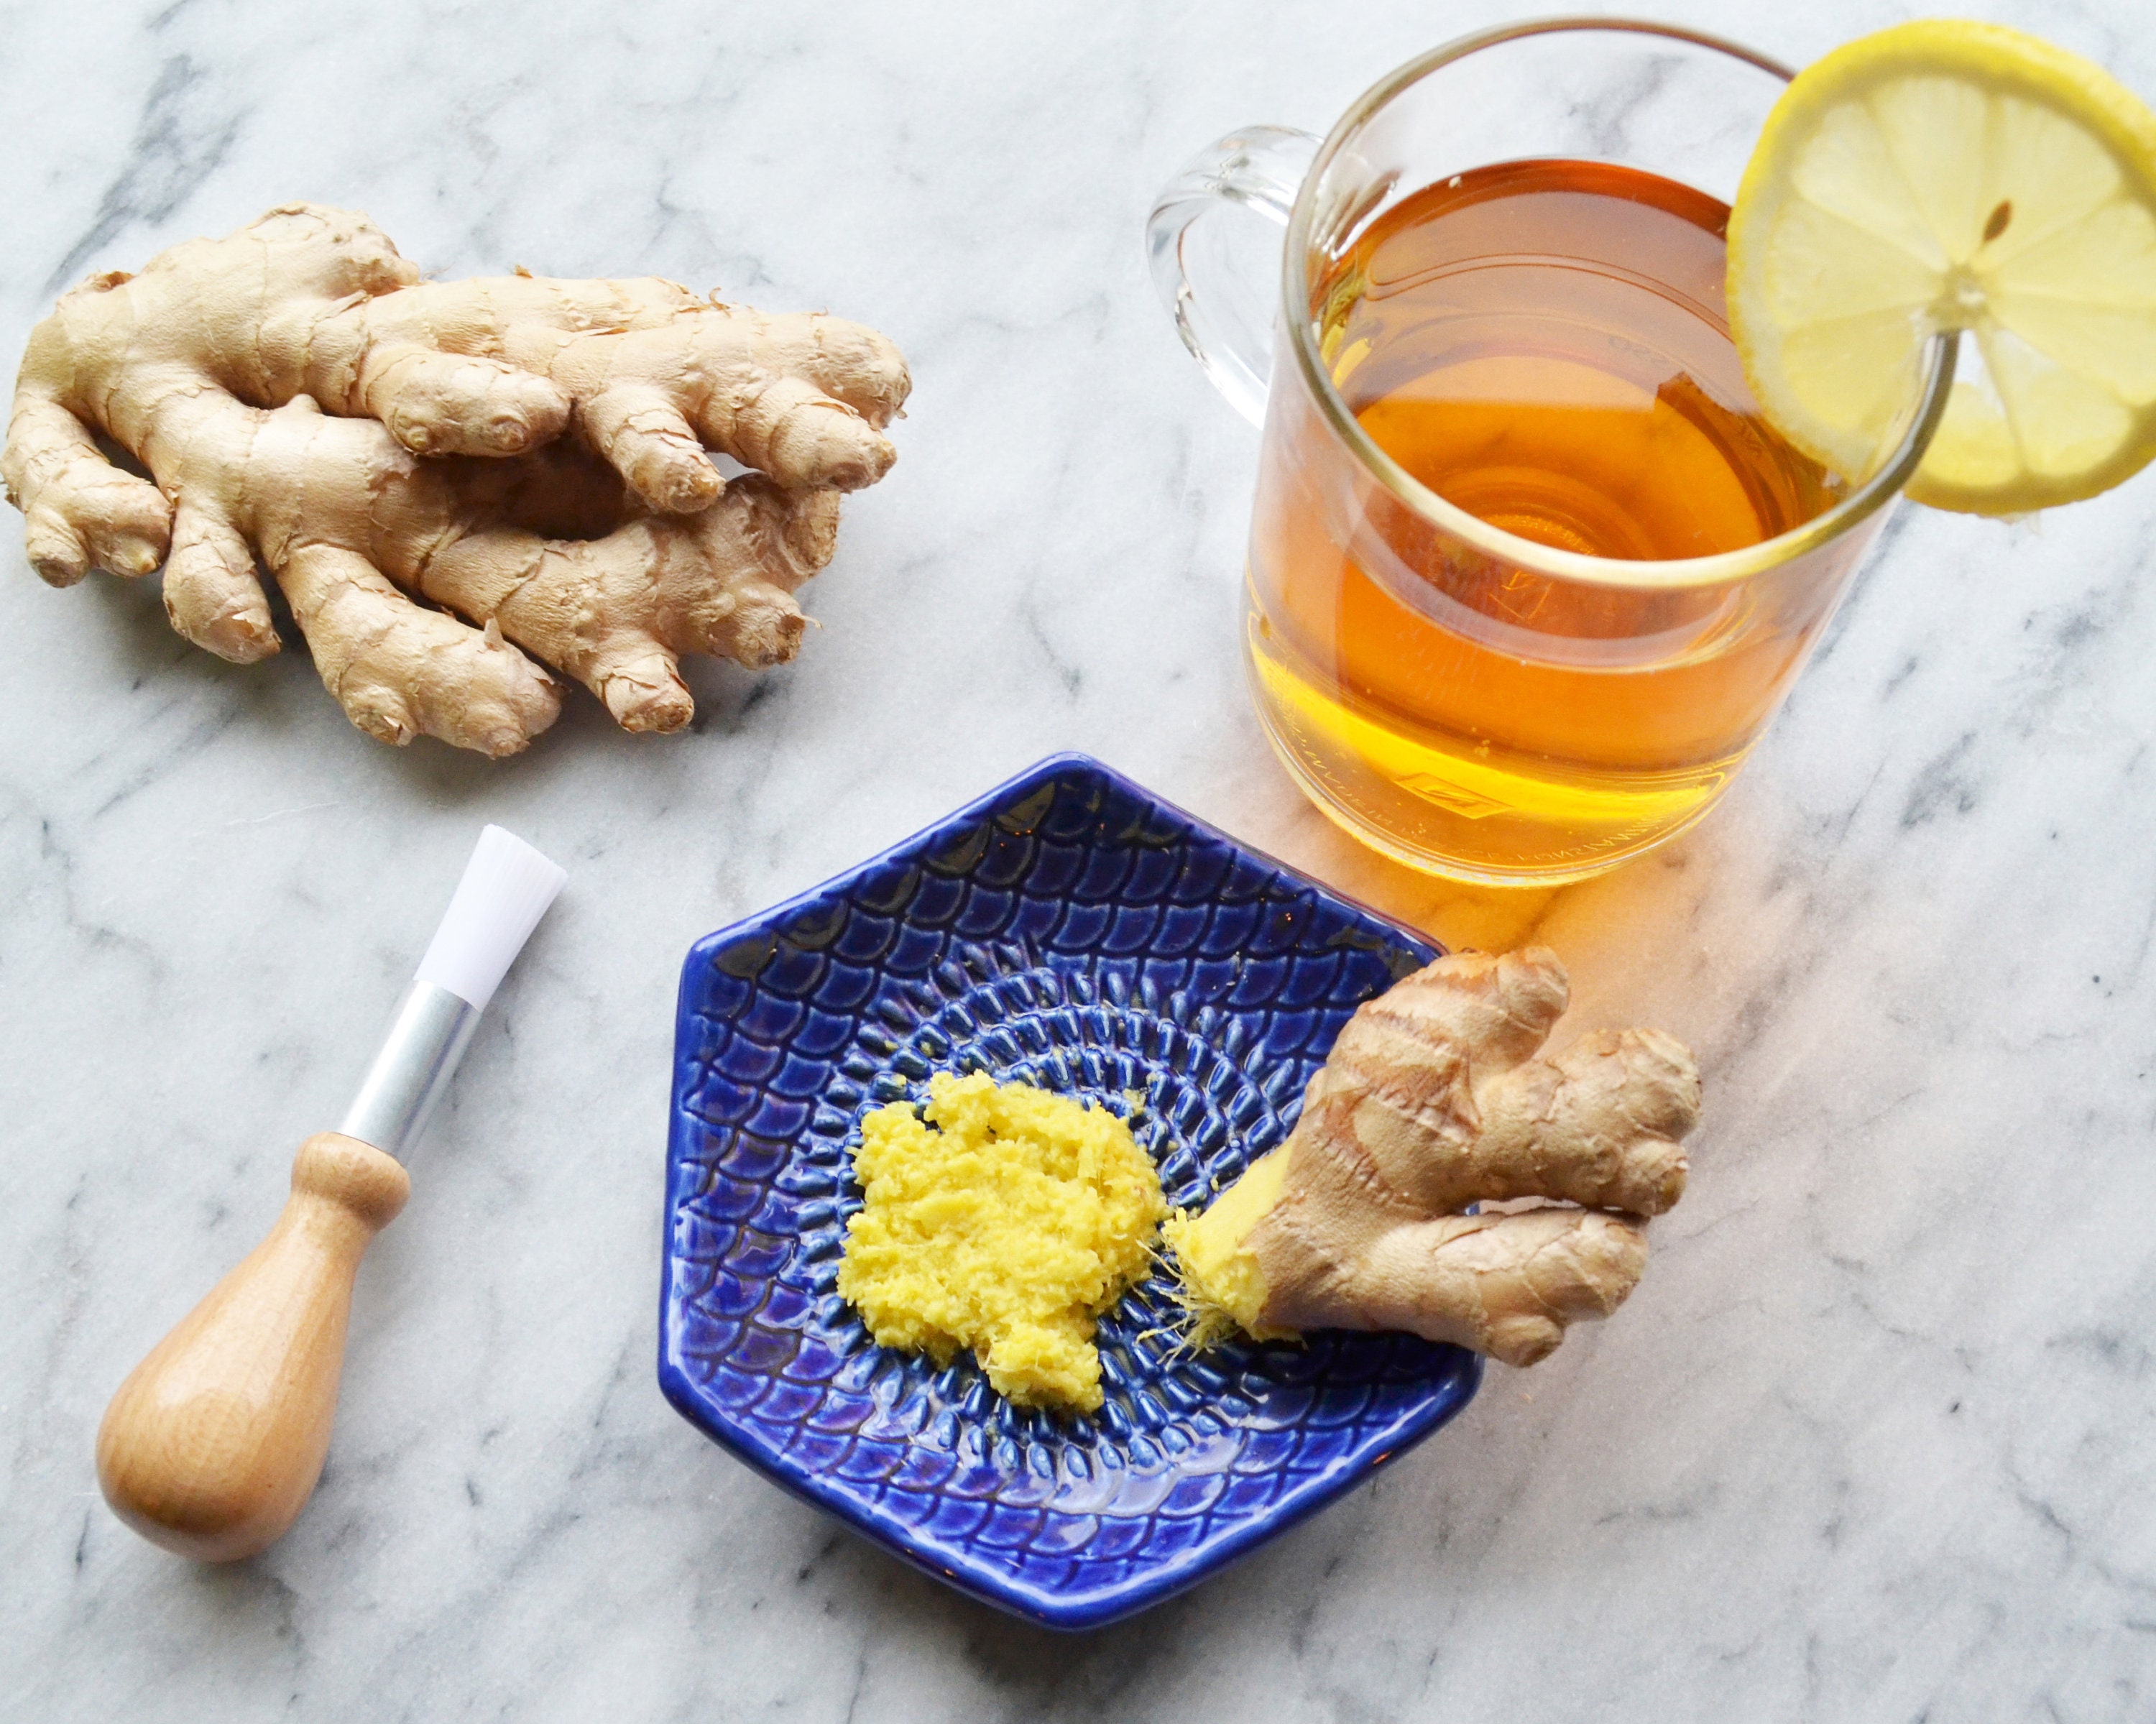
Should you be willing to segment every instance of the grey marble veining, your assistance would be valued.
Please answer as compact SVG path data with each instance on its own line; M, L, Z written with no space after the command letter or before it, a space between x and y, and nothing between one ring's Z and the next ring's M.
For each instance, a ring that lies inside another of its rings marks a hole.
M778 310L828 306L897 338L918 384L890 480L850 503L838 560L806 594L821 623L796 666L760 679L704 666L693 734L626 738L583 696L526 757L495 766L426 743L393 753L348 726L297 650L251 670L218 664L169 633L152 583L43 588L0 513L0 1716L12 1721L1265 1719L2146 1720L2156 1714L2156 479L2015 526L1905 511L1746 778L1701 829L1630 870L1563 893L1491 897L1414 879L1354 849L1286 785L1244 704L1232 642L1255 441L1183 357L1143 278L1137 227L1152 190L1204 141L1251 120L1321 126L1392 64L1507 10L1398 3L903 8L304 8L189 1L1 10L0 350L11 358L59 285L300 196L364 208L429 270L664 275ZM1460 944L1546 939L1573 967L1579 1023L1658 1022L1700 1049L1710 1086L1691 1183L1632 1303L1530 1373L1497 1370L1463 1419L1362 1491L1194 1594L1098 1635L1059 1639L996 1617L901 1568L725 1459L664 1406L653 1381L664 1118L675 968L696 935L819 880L1049 751L1084 747L1229 829ZM568 865L572 881L495 1003L360 1283L336 1447L316 1501L281 1546L232 1569L192 1568L122 1531L95 1495L90 1439L120 1376L268 1225L298 1140L338 1116L481 823L504 823ZM1798 61L1901 14L1869 0L1740 3L1667 8ZM2156 91L2156 49L2136 0L2003 0L1995 8Z

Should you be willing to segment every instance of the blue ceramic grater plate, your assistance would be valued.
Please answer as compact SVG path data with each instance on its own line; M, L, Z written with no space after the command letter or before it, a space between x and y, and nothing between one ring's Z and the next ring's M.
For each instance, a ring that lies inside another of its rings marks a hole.
M1156 1275L1100 1324L1105 1405L1096 1416L1062 1421L1004 1403L965 1355L947 1370L877 1347L834 1289L846 1221L860 1203L850 1157L869 1109L923 1095L932 1070L982 1070L1101 1102L1127 1116L1157 1157L1170 1202L1193 1207L1286 1135L1303 1090L1353 1008L1437 954L1415 935L1224 836L1085 756L1053 757L911 839L805 895L699 942L684 965L678 1014L658 1376L675 1408L738 1457L927 1572L986 1601L1053 1628L1089 1629L1161 1601L1333 1500L1460 1410L1481 1380L1473 1354L1401 1336L1321 1335L1305 1346L1230 1344L1194 1357L1178 1349L1168 1282Z

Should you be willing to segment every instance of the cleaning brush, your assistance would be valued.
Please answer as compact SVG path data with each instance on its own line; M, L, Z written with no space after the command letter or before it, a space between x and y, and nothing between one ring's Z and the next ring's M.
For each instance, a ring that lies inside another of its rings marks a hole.
M373 1236L400 1212L410 1189L402 1161L420 1136L499 983L567 877L560 867L501 828L487 825L373 1063L337 1131L309 1137L293 1162L290 1197L270 1234L136 1367L109 1404L96 1440L99 1481L115 1513L154 1543L203 1561L228 1561L255 1554L283 1536L314 1490L326 1457L336 1408L352 1289L360 1260Z

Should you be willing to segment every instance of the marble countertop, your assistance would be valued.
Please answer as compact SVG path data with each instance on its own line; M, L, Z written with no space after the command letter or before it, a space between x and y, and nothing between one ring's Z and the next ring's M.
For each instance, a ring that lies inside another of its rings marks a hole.
M217 663L168 632L153 582L43 587L0 512L0 1716L24 1720L1265 1719L2144 1720L2156 1715L2156 475L2085 506L2011 526L1905 511L1746 777L1694 834L1612 877L1553 894L1484 895L1419 880L1356 849L1298 799L1245 703L1232 642L1255 439L1183 357L1144 277L1137 232L1152 192L1207 139L1254 119L1321 127L1380 71L1512 8L1235 1L1019 8L279 7L255 0L6 8L0 350L12 357L59 285L300 197L365 209L430 271L665 275L777 310L827 306L891 333L917 382L891 478L850 503L837 561L806 593L824 629L779 673L698 668L691 734L625 737L585 698L511 763L370 742L342 720L299 650L249 670ZM1088 1637L1034 1631L926 1580L742 1469L669 1410L653 1376L672 990L688 943L883 846L1046 752L1084 748L1220 825L1457 945L1546 940L1571 963L1584 1023L1660 1023L1701 1051L1710 1097L1688 1193L1631 1305L1529 1373L1497 1368L1460 1420L1355 1495L1189 1596ZM416 1196L364 1266L329 1470L295 1532L252 1562L197 1568L123 1531L96 1495L90 1438L119 1378L270 1223L297 1141L337 1118L480 824L495 819L562 860L572 883L499 998L414 1170ZM1799 61L1902 13L1876 1L1674 0L1662 10ZM2003 0L1990 7L2156 89L2140 0Z

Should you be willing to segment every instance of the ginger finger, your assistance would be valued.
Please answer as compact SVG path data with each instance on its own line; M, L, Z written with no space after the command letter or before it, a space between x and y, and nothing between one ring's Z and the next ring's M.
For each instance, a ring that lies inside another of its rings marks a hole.
M1495 957L1473 952L1455 954L1405 978L1353 1014L1334 1050L1352 1061L1359 1038L1379 1029L1396 1030L1422 1048L1471 1057L1478 1074L1506 1069L1532 1057L1568 1004L1568 983L1561 963L1545 948L1533 948Z
M1696 1067L1683 1044L1659 1030L1631 1030L1585 1037L1556 1060L1533 1060L1502 1075L1477 1092L1482 1130L1469 1148L1448 1208L1474 1200L1540 1195L1647 1216L1662 1213L1681 1198L1689 1167L1679 1142L1697 1121L1701 1092Z
M805 344L805 351L782 345L780 362L785 368L812 382L830 398L855 409L870 423L881 430L901 416L911 385L903 356L891 341L873 328L819 312L805 318L797 339ZM785 338L767 331L766 339L778 341Z
M876 331L821 313L773 316L701 300L678 285L654 279L598 283L507 276L411 286L367 299L322 323L305 366L264 383L275 399L309 392L334 412L377 416L414 452L516 453L490 443L489 416L506 414L507 378L542 380L573 408L583 436L654 510L689 513L707 505L724 485L701 452L708 444L790 486L858 490L888 471L894 454L879 434L901 408L911 382L898 350ZM413 368L406 357L413 351L485 358L505 382L450 399L454 368Z
M168 618L179 634L234 664L254 663L277 653L282 647L256 572L255 559L244 536L220 514L184 499L175 511L172 551L163 574L162 595Z
M654 508L667 509L673 496L701 507L690 457L708 444L791 488L860 489L884 475L896 454L880 434L908 387L903 362L888 341L857 325L831 331L839 320L764 315L690 301L668 322L620 333L587 332L565 338L550 352L542 352L526 335L510 351L547 374L575 400L587 439ZM851 386L870 408L857 408L784 368L812 354L826 373L852 366Z
M1681 1197L1687 1165L1677 1142L1697 1116L1698 1083L1686 1050L1661 1032L1630 1032L1589 1038L1555 1061L1537 1059L1455 1087L1441 1107L1403 1101L1398 1085L1356 1066L1332 1067L1312 1088L1304 1107L1314 1129L1353 1151L1362 1173L1425 1213L1455 1213L1475 1203L1537 1196L1647 1215L1662 1213ZM1367 1063L1368 1041L1355 1050Z
M1646 1248L1637 1224L1599 1213L1660 1213L1681 1197L1687 1166L1676 1144L1697 1120L1700 1085L1688 1051L1655 1030L1592 1036L1553 1060L1534 1056L1568 997L1563 967L1545 950L1491 958L1470 954L1441 959L1357 1010L1306 1092L1303 1111L1286 1142L1255 1164L1203 1214L1177 1216L1166 1228L1201 1341L1239 1329L1263 1339L1312 1327L1402 1328L1524 1363L1547 1355L1571 1321L1608 1315L1636 1282ZM1479 1201L1533 1197L1585 1206L1471 1219L1456 1213Z
M703 557L735 572L723 586L708 582L680 585L669 591L668 636L686 649L726 657L757 669L791 661L807 623L792 598L793 591L829 562L834 552L840 500L834 491L786 491L759 475L734 484L720 506L698 517L693 526Z
M790 591L827 562L834 547L838 500L829 492L784 493L759 475L738 481L713 508L691 518L652 517L630 522L602 538L580 542L548 540L510 526L470 534L434 555L418 577L424 593L470 617L496 619L506 636L589 686L624 727L634 731L677 731L693 716L693 703L678 674L678 656L694 651L729 657L759 670L792 659L806 624Z
M493 757L516 752L552 721L559 706L544 678L491 627L484 632L418 605L356 552L317 544L298 546L275 570L326 686L361 731L399 747L422 732Z
M587 443L621 475L631 489L654 509L668 513L693 513L708 506L725 490L725 480L711 464L689 421L660 388L639 382L606 387L583 402L578 417Z
M554 440L570 420L571 403L552 383L485 357L440 353L410 342L380 342L371 348L362 372L357 394L367 413L381 420L399 443L416 454L500 456L520 454Z
M873 328L823 312L778 316L721 302L715 296L707 307L723 321L700 327L700 341L752 347L768 376L798 378L832 401L847 407L879 432L900 416L911 385L903 357L891 341ZM721 352L709 355L724 364Z
M38 391L18 391L0 467L9 500L27 516L26 556L40 577L56 587L73 585L95 566L127 577L153 571L164 560L169 540L172 505L153 484L125 472L108 460L83 423L66 408Z
M1287 1275L1266 1311L1269 1325L1297 1332L1326 1327L1410 1332L1427 1340L1463 1346L1516 1366L1532 1365L1556 1348L1568 1323L1609 1316L1637 1285L1648 1251L1643 1231L1625 1218L1578 1209L1544 1208L1520 1213L1446 1217L1390 1228L1378 1236L1345 1275ZM1286 1232L1278 1249L1285 1264L1306 1246Z
M911 387L909 372L897 346L875 329L824 314L775 318L742 308L716 308L713 316L726 321L716 327L729 341L750 343L780 381L765 390L734 398L714 391L697 421L706 439L787 485L825 485L841 490L858 490L883 476L896 455L880 434L900 413Z
M592 689L624 729L665 732L680 729L693 717L693 700L680 676L675 654L651 628L662 557L653 521L631 521L599 540L551 540L512 526L485 527L457 535L413 567L413 582L425 596L482 621Z
M798 378L780 377L733 401L716 391L710 397L700 424L713 444L782 484L796 487L825 487L844 492L861 489L881 478L895 458L891 447L858 412Z
M84 538L63 513L49 504L38 503L26 508L25 557L34 572L50 586L62 587L77 583L87 574L96 561Z

